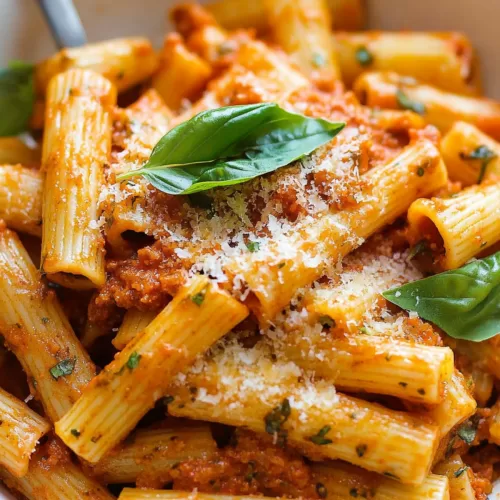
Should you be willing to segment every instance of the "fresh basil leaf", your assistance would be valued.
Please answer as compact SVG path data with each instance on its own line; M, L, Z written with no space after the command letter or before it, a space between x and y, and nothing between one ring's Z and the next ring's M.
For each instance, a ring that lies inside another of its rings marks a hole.
M66 376L72 374L76 363L76 358L69 358L61 361L49 369L49 371L53 378L57 380L61 377Z
M486 172L487 167L491 160L497 157L497 154L485 145L480 145L474 150L470 154L460 153L460 158L464 160L482 160L480 171L478 178L477 183L481 183L483 179Z
M478 342L492 337L500 333L500 251L483 259L476 260L460 268L442 273L395 288L383 293L386 299L406 310L417 312L419 316L434 323L446 332L450 337Z
M425 114L426 109L424 104L416 101L411 100L401 89L398 89L396 95L397 103L402 109L406 109L414 112L421 115Z
M357 62L362 66L369 66L373 61L373 56L365 46L361 46L356 50L356 54L355 54Z
M310 118L289 112L272 103L225 107L203 112L169 131L156 145L148 161L141 169L121 174L118 180L142 174L158 190L174 195L194 193L218 187L238 184L278 169L309 153L330 140L342 130L344 123L333 123L326 120Z
M34 65L20 61L12 61L7 68L0 69L0 136L12 136L20 134L26 130L31 116L35 99L33 77Z

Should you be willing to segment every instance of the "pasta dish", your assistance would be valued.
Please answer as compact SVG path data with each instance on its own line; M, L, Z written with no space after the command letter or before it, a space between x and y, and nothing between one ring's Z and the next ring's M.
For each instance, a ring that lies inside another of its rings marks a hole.
M11 492L29 500L265 499L486 500L500 469L500 123L500 104L483 96L477 57L467 36L453 32L361 32L365 11L361 0L218 0L207 5L179 4L169 12L176 31L167 33L159 51L145 38L121 38L63 50L36 64L15 61L0 73L0 479Z

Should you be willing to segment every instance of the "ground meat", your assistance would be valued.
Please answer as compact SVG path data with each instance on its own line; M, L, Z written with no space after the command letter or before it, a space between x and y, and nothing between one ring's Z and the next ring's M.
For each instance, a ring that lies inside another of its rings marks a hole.
M315 490L311 472L300 456L290 450L281 448L272 444L272 440L266 436L259 436L248 431L237 430L231 444L208 458L195 459L184 462L170 472L168 477L157 478L145 476L139 479L137 486L160 486L166 482L173 482L173 489L190 491L195 488L202 492L239 495L260 494L268 496L284 496L308 498L314 499L319 498Z
M172 245L165 245L158 241L152 245L139 249L137 254L127 259L111 259L106 262L107 282L91 302L89 308L89 321L100 322L106 321L113 312L116 306L127 309L136 308L140 310L156 310L166 305L186 279L186 271L193 264L185 259L181 261L177 258Z

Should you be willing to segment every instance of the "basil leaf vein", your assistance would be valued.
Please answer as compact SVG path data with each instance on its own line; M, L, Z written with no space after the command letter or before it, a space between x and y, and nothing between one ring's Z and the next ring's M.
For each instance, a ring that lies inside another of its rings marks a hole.
M311 118L286 111L273 103L223 107L203 112L169 131L156 145L147 163L142 168L119 175L118 180L139 175L143 176L157 189L170 194L190 194L218 187L238 184L276 170L310 153L330 140L342 130L344 123L335 123L322 119Z
M20 61L12 61L7 68L0 69L0 136L14 136L23 132L27 129L29 120L32 114L35 98L33 77L34 71L34 65Z
M384 298L406 310L417 312L419 316L437 325L453 338L462 339L478 342L488 339L500 333L500 251L488 257L476 260L460 268L442 273L395 288L383 293Z

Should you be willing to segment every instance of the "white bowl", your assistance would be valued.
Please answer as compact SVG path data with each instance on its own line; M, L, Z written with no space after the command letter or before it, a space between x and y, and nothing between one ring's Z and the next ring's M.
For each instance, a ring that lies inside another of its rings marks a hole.
M486 94L500 99L500 58L498 54L498 21L500 17L500 1L494 0L367 0L369 12L369 26L377 29L388 30L399 30L404 29L441 31L452 30L463 32L469 36L480 55ZM74 0L90 41L96 41L123 36L142 35L149 37L156 45L160 45L163 36L169 28L166 12L168 5L177 2L166 0L83 0ZM56 49L48 29L34 0L0 0L0 67L5 66L11 58L36 61L53 53ZM13 499L8 493L4 494L0 485L0 500ZM490 497L500 500L500 484Z

